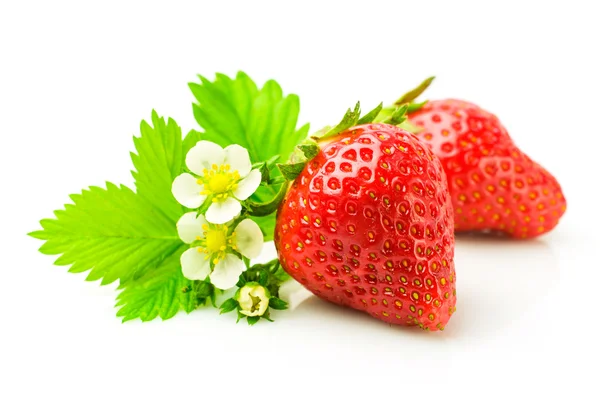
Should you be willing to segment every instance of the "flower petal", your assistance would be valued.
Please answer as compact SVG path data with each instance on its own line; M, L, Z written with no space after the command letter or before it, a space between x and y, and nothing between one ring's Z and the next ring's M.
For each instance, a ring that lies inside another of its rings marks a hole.
M208 141L199 141L196 145L189 150L186 156L186 164L189 169L197 175L202 176L204 168L210 170L213 164L219 166L223 164L225 159L225 152L222 147L215 143Z
M172 185L172 193L177 201L184 206L193 209L197 208L203 203L207 196L199 194L203 191L203 186L197 183L197 179L189 173L183 173L175 178Z
M250 310L253 304L252 298L249 296L250 292L253 288L245 284L240 290L237 296L237 300L239 305L242 310Z
M188 212L181 217L176 224L178 232L180 239L186 243L190 244L199 238L204 238L204 231L202 227L203 225L207 224L207 222L203 215L200 215L196 212Z
M226 254L224 259L216 264L214 270L210 276L212 284L217 288L225 290L234 287L239 279L240 274L246 269L245 264L241 259L233 254Z
M225 164L229 164L231 168L231 172L237 170L241 178L243 178L247 176L251 169L252 165L250 160L248 151L244 148L236 144L233 144L228 146L224 149L225 153Z
M241 210L241 206L240 202L231 197L221 202L213 202L209 207L206 213L205 217L208 222L215 224L223 224L233 219L239 214Z
M246 257L251 259L256 257L261 253L264 242L264 236L259 226L252 219L245 219L236 226L235 231L236 237L235 235L236 246L240 253Z
M251 196L255 192L259 186L261 181L261 174L260 170L256 169L250 172L245 178L238 182L236 190L233 193L236 198L240 200L245 200Z
M185 277L191 280L203 280L210 274L210 264L209 259L206 258L207 254L198 251L198 248L192 247L184 252L181 256L180 260L184 277Z

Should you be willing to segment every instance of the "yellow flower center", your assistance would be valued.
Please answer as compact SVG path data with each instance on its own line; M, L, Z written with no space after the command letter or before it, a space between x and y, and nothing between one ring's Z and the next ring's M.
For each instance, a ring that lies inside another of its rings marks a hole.
M211 170L204 169L203 176L197 180L198 183L203 185L204 187L202 194L212 196L212 202L218 202L227 199L232 192L237 188L237 184L240 180L240 176L237 170L231 171L230 165L226 164L219 166L213 163Z
M213 230L209 230L206 234L206 248L209 253L218 253L225 250L227 245L226 238L226 232L221 229L215 229Z
M236 233L234 232L228 235L228 227L225 225L204 224L202 228L204 232L204 237L198 237L197 248L198 252L205 254L205 259L211 259L215 265L225 258L228 249L237 250L236 243Z
M218 194L226 192L231 182L231 177L226 174L222 173L218 173L209 179L208 186L212 192Z

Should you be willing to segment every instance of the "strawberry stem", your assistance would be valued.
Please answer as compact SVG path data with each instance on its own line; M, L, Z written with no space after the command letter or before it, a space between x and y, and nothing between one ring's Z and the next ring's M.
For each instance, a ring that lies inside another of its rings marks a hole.
M283 200L288 190L289 182L285 181L281 186L278 192L272 200L264 203L257 203L250 200L247 205L249 212L251 216L266 216L276 211Z

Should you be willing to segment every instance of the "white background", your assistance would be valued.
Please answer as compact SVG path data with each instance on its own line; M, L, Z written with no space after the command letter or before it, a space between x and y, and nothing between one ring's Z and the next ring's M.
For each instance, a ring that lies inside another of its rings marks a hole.
M79 392L102 391L196 391L267 388L271 391L314 388L341 391L360 389L392 391L447 389L459 391L518 391L527 388L597 386L599 253L597 245L598 213L598 158L600 68L598 11L594 1L506 1L314 2L163 2L106 2L2 1L0 7L0 292L0 390L4 392L41 391ZM274 324L260 323L252 329L208 308L164 322L122 324L114 315L114 286L101 287L52 264L53 260L36 252L41 243L24 235L68 201L67 195L108 180L132 186L129 155L141 118L149 119L151 108L176 119L185 130L195 127L188 84L198 72L211 78L216 71L231 74L242 69L261 83L272 77L302 98L302 120L312 122L314 129L337 120L345 109L360 98L366 108L382 100L389 102L430 74L438 77L426 98L467 98L500 116L520 147L560 179L569 207L558 228L542 238L528 242L459 238L456 245L458 309L445 331L437 334L387 325L359 313L347 311L311 298L291 312L279 313Z

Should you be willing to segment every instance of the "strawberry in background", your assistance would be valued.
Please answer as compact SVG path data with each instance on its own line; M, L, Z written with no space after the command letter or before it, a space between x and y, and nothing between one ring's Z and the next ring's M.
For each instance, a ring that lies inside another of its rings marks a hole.
M516 238L532 238L546 233L555 227L566 209L566 201L558 181L545 169L518 148L503 125L496 116L471 103L455 99L434 100L415 105L414 101L429 85L434 78L429 78L420 85L397 100L393 107L384 109L383 113L393 110L395 106L409 104L408 123L401 126L410 129L424 142L441 161L446 174L454 208L456 232L471 231L501 232Z

